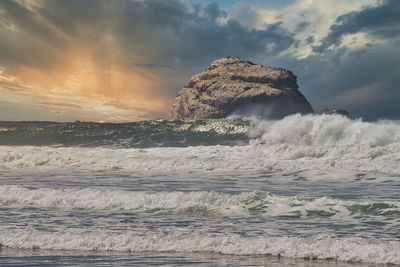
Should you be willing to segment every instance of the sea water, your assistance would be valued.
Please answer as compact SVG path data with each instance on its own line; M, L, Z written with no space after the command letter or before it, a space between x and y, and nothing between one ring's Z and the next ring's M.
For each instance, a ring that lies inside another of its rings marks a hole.
M156 120L121 124L78 122L72 123L37 122L0 122L0 265L157 265L302 266L375 266L383 264L400 264L400 121L365 122L336 115L293 115L276 121L247 118L236 118L216 120Z

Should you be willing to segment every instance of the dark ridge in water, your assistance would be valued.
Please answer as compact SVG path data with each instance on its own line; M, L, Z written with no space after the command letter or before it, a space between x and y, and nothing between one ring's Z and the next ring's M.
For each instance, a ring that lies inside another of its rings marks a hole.
M250 122L242 119L212 119L208 120L154 120L126 123L105 123L83 122L66 123L52 122L0 122L0 145L26 145L45 146L49 145L72 146L109 146L125 148L130 147L146 148L147 147L156 147L175 146L179 147L201 145L235 145L246 144L250 138L247 135Z

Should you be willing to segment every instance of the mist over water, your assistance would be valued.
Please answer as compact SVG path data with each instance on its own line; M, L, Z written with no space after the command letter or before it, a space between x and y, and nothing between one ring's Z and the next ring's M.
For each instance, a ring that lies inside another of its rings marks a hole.
M151 252L164 253L220 253L232 255L269 255L292 258L328 259L338 261L400 264L400 186L400 121L365 122L336 115L292 115L280 120L263 120L255 118L235 118L219 120L158 120L119 124L28 122L0 122L0 245L9 250L27 249L65 251L89 251L135 253Z

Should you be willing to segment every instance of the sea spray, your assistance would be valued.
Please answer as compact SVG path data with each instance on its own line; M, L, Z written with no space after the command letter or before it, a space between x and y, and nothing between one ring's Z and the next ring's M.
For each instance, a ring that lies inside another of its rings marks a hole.
M195 253L200 252L239 255L272 255L283 257L329 259L344 261L400 264L399 222L400 210L399 193L400 163L399 121L364 122L333 115L293 115L279 121L251 119L201 120L159 120L122 124L19 122L2 122L0 130L0 204L0 245L4 254L21 249L33 249L40 256L47 249L59 254L66 250L87 253L110 251L120 252L155 253L162 252Z
M305 115L295 114L279 120L264 120L255 118L235 117L228 119L186 120L155 120L127 123L94 123L90 122L68 123L38 122L0 122L0 145L35 145L82 146L90 147L99 146L122 148L137 147L141 148L150 147L180 147L202 145L244 145L250 140L262 142L269 145L282 144L313 146L332 145L360 145L383 146L400 142L400 122L393 121L364 122L360 119L354 120L338 115Z
M310 146L339 145L358 145L383 146L400 143L400 124L396 121L363 122L361 119L353 120L344 116L336 115L304 115L296 114L277 121L268 121L252 118L249 135L259 141L268 145L281 144Z

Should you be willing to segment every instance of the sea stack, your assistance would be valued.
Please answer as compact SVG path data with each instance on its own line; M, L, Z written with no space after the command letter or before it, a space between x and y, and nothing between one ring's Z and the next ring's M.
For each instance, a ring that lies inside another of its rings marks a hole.
M217 118L222 118L232 115L242 115L249 116L253 115L265 118L275 119L279 119L291 114L298 113L305 114L314 112L311 106L305 97L298 89L297 78L290 70L282 68L274 68L256 64L236 57L227 56L215 61L209 66L207 70L192 76L186 85L175 98L171 112L173 119L180 119L189 118L194 119Z

